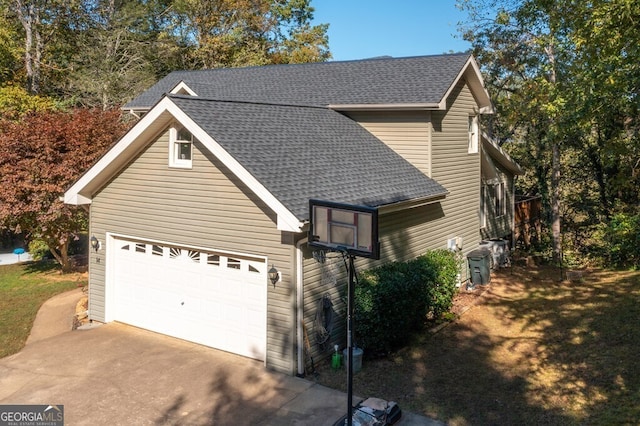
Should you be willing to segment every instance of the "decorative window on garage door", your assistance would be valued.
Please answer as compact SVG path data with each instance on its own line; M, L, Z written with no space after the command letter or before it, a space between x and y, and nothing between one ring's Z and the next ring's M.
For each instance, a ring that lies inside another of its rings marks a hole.
M128 251L133 255L146 256L152 256L159 260L164 259L168 261L180 261L201 264L206 267L219 268L223 268L229 270L235 270L253 274L265 273L265 260L262 258L244 255L228 254L222 252L210 251L170 245L165 245L154 243L137 242L118 239L119 250Z

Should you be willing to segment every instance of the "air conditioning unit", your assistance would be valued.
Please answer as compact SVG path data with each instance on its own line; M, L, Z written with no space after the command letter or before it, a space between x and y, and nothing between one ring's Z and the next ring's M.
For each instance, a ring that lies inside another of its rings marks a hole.
M509 256L509 243L507 240L499 239L494 239L492 240L485 240L480 242L480 247L488 249L491 253L491 269L497 269L501 267L509 266L510 259Z

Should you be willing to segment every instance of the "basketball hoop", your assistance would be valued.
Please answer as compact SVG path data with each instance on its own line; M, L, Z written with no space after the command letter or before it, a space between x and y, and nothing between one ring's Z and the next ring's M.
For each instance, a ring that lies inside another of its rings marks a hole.
M375 208L364 206L351 205L334 202L311 199L309 203L310 218L308 246L327 251L335 251L361 257L376 259L380 258L378 235L378 212Z
M310 199L309 204L309 221L308 246L318 249L323 255L313 253L316 260L324 262L326 256L325 251L341 253L344 261L348 260L348 269L347 328L347 414L346 422L347 426L352 426L353 416L353 344L352 339L353 327L354 291L356 275L354 261L356 256L374 259L380 259L380 247L378 239L378 212L375 208L364 206L351 205L334 202Z

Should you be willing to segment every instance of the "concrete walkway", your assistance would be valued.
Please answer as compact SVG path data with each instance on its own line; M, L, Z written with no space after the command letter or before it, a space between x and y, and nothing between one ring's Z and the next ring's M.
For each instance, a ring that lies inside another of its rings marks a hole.
M346 394L302 379L268 371L260 362L177 339L117 323L87 327L83 330L70 331L75 305L82 295L81 290L74 290L49 299L40 310L27 346L19 353L0 360L0 404L63 404L65 413L65 425L138 425L151 424L228 425L296 425L331 426L345 414ZM443 425L438 422L405 412L398 426Z
M81 289L78 288L55 296L45 302L37 314L30 334L26 343L28 345L35 342L60 335L73 329L73 327L77 304L84 295Z

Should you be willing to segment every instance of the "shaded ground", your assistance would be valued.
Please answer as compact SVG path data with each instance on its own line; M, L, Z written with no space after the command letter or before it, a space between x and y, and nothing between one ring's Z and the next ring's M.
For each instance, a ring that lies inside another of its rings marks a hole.
M558 281L559 271L548 268L530 269L516 267L494 275L492 282L481 296L464 297L456 307L477 303L453 323L434 334L426 333L415 340L411 346L385 359L364 361L362 371L355 375L354 392L365 397L374 396L398 402L401 408L434 417L453 425L518 424L636 424L640 416L640 367L636 359L640 350L640 273L595 271L574 275L574 281ZM323 363L317 380L322 384L346 390L345 371L333 372Z

